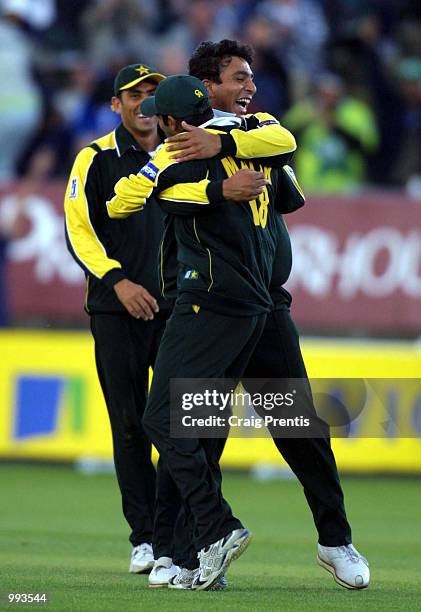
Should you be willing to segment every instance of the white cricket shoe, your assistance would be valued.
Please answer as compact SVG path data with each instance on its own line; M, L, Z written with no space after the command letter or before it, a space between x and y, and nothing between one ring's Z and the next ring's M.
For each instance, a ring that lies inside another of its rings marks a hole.
M147 543L143 543L133 548L129 568L129 572L137 574L149 572L153 568L154 562L153 550L151 545Z
M190 570L186 568L180 568L180 571L168 581L168 588L173 589L191 589L192 583L195 576L198 571L197 569Z
M166 588L171 578L172 578L178 574L180 570L179 566L173 564L171 558L167 557L161 557L155 561L153 568L149 575L149 587L156 588Z
M224 537L209 546L202 549L198 554L200 565L199 570L193 581L192 590L210 590L220 579L225 573L232 560L238 559L248 546L251 540L251 533L246 529L242 528L234 530Z
M199 573L199 569L191 570L185 568L181 568L178 574L170 579L168 583L168 588L175 589L184 589L191 590L193 582L195 578ZM226 577L221 575L221 578L212 586L207 590L213 591L217 591L224 590L228 587L228 583Z
M352 544L335 547L329 547L318 544L318 549L317 562L333 575L335 581L340 585L349 589L362 589L368 587L370 580L370 574L368 561L362 556L358 552Z

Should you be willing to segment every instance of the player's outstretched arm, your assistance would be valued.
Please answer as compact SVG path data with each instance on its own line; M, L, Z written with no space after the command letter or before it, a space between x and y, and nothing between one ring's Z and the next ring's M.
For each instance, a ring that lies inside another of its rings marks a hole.
M292 154L296 148L296 142L294 136L271 115L267 113L257 113L246 118L246 130L234 128L228 134L218 129L194 127L183 121L182 126L186 131L166 139L165 149L170 153L170 158L177 161L188 161L196 159L204 159L216 156L232 156L244 159L263 158L271 158L271 164L278 165L278 161L281 157L282 164L287 162L286 156Z
M116 219L125 218L131 214L142 210L148 197L151 195L154 186L153 183L145 183L140 175L131 174L127 177L121 178L116 184L114 188L114 193L106 203L108 214L111 217Z
M222 136L222 151L227 150L229 154L242 159L265 158L265 160L274 162L278 159L286 163L286 158L292 155L297 147L295 139L293 135L289 130L282 126L276 118L267 113L257 113L246 117L246 124L247 130L235 129L231 130L228 134Z
M202 159L208 159L216 156L221 152L222 144L221 139L219 134L199 127L193 126L183 120L182 126L185 131L167 138L164 145L169 153L171 153L171 159L179 161L188 161Z
M131 174L130 176L121 178L116 184L114 188L114 192L106 202L108 214L111 218L124 218L143 209L148 198L149 198L157 184L160 174L175 163L163 147L160 147L154 157L146 164L141 169L137 175Z
M179 214L184 215L197 214L227 199L238 201L254 199L262 192L264 186L267 182L263 173L247 169L242 169L229 178L221 181L210 181L207 177L208 172L206 164L179 164L171 158L168 152L162 146L155 157L142 168L138 174L122 178L116 183L112 197L106 203L109 216L113 218L124 218L133 213L142 210L147 200L154 190L161 201L167 201L166 209L173 214Z

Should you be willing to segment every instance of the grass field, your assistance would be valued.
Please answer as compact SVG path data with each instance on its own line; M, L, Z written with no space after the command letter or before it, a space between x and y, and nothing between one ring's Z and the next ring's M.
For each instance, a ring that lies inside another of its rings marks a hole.
M295 481L256 482L244 475L226 475L224 490L236 513L253 532L254 540L242 558L231 566L229 573L229 589L225 592L184 592L147 589L147 576L130 576L127 571L130 548L127 541L127 528L122 518L116 484L113 475L85 476L67 468L0 465L0 609L45 608L52 611L146 611L167 612L213 611L326 610L345 611L421 610L421 482L416 480L380 479L344 479L343 483L356 546L369 558L372 572L372 586L363 592L348 591L336 585L330 575L315 564L315 530L301 490ZM10 592L48 593L49 604L8 604L6 596Z

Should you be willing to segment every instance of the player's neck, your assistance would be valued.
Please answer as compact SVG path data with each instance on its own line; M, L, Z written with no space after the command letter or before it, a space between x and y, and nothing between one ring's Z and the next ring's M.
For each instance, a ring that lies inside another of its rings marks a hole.
M157 129L152 129L154 130L147 131L141 133L128 130L141 148L148 152L154 151L161 143L161 139L159 133Z
M152 132L151 134L143 135L135 137L135 138L138 143L145 151L150 152L155 150L161 142L161 139L158 132Z

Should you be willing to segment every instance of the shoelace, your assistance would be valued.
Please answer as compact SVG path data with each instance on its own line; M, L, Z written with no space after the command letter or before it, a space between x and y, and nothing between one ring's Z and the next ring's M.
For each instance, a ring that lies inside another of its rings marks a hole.
M174 578L174 582L181 583L186 582L191 583L195 575L196 570L190 570L186 568L182 568L179 574Z
M192 584L191 582L192 588L195 584L200 578L200 568L198 568L192 571L194 571L192 578Z
M349 546L344 545L340 547L340 549L349 560L353 563L358 563L360 560L360 556L354 549Z
M200 567L208 568L209 566L205 564L204 563L203 561L206 555L207 554L203 551L199 551L197 554L197 556L199 560Z
M203 549L197 553L197 556L199 560L200 565L203 565L203 561L206 557L209 550L208 551L204 551Z
M215 553L209 557L209 553L210 547L206 552L203 550L199 551L197 554L199 561L200 566L198 572L203 571L212 570L214 566L215 557ZM205 563L205 558L209 558L209 563Z

